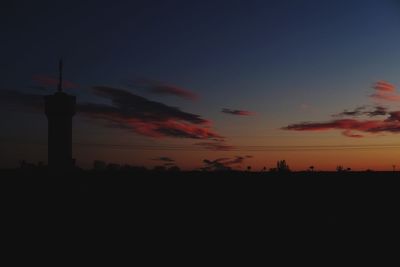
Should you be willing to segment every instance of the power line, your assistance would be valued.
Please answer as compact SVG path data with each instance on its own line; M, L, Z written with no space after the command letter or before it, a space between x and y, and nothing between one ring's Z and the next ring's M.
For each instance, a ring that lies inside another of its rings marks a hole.
M237 146L230 149L224 151L232 151L275 152L295 152L318 151L342 151L361 150L366 151L371 150L394 149L400 149L400 144L371 144L367 145L313 145L291 146L263 146L259 145L247 146ZM169 151L208 151L211 149L208 149L193 145L149 145L127 144L105 144L83 143L75 143L75 145L86 146L103 147L120 150L141 150L154 151L158 150ZM214 149L217 151L219 149Z
M355 145L295 145L291 146L287 145L283 146L255 145L245 145L235 146L230 149L225 150L227 151L258 151L262 152L289 151L299 152L304 151L336 151L359 150L400 149L400 144L395 144L377 144ZM79 142L74 142L73 145L81 147L98 147L121 150L157 150L180 151L210 151L210 149L195 145L186 145L158 144L154 145L144 144L121 144L101 143ZM26 144L42 146L47 146L47 142L40 142L28 141L23 142L11 141L10 140L6 141L2 140L3 143Z

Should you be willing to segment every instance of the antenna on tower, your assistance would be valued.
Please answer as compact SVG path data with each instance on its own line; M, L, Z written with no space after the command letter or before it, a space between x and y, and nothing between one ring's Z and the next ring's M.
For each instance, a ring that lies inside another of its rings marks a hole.
M63 66L62 57L59 61L59 76L58 91L61 92L62 92L62 74Z

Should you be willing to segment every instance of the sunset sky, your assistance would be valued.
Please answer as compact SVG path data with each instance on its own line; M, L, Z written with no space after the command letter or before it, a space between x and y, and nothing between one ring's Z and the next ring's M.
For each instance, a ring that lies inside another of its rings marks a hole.
M312 165L317 170L333 170L339 165L357 170L391 170L393 165L400 167L400 0L339 0L331 1L309 0L212 0L52 1L14 1L2 6L0 17L1 43L0 115L2 124L0 135L0 168L16 167L20 160L47 162L47 121L43 108L42 96L55 92L59 58L64 58L64 91L77 96L78 109L73 126L73 155L80 167L90 168L94 160L151 167L159 165L176 165L186 170L213 167L217 162L240 170L250 166L256 171L275 167L276 161L285 159L293 170L306 170Z

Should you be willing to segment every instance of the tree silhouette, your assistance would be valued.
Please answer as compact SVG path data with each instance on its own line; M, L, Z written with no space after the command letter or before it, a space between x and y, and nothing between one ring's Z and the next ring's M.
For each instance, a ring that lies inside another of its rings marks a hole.
M348 167L349 168L345 168L341 165L339 165L336 167L336 171L339 172L350 172L352 169Z
M264 166L262 170L264 172L266 172L267 168Z
M343 172L344 171L344 167L342 165L338 165L336 168L336 171L339 172Z
M97 171L101 171L105 170L107 165L106 162L99 160L95 160L93 163L93 170Z
M153 171L158 172L164 172L168 169L164 166L155 166L153 169Z
M22 169L26 168L27 163L26 160L21 160L20 163L20 168Z
M38 167L35 164L27 162L26 160L22 160L21 162L20 160L20 169L34 169Z
M118 164L114 163L110 163L106 166L106 170L109 171L114 172L119 171L121 166Z
M179 172L182 170L177 166L173 166L169 168L168 171L173 172Z
M281 160L277 162L277 171L280 172L290 172L290 169L285 160Z

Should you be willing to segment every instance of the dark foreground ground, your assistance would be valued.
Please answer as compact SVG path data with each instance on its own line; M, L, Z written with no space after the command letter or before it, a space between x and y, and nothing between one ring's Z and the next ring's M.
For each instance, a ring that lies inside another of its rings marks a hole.
M79 232L93 235L100 239L110 231L116 236L123 237L129 234L130 238L168 245L173 240L178 240L182 243L202 242L207 241L209 246L218 246L222 242L235 243L239 240L248 240L242 242L260 242L266 244L296 239L301 243L312 238L321 241L344 245L350 237L370 239L374 234L389 237L400 227L399 212L400 173L384 172L358 173L354 172L342 173L236 173L232 172L210 173L195 172L191 173L147 173L84 172L61 176L49 176L39 172L34 174L14 171L2 171L0 179L2 202L3 218L7 218L11 224L24 228L38 224L64 231L67 235Z

